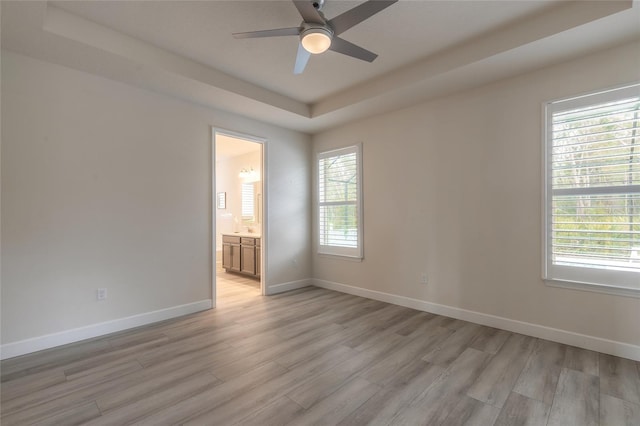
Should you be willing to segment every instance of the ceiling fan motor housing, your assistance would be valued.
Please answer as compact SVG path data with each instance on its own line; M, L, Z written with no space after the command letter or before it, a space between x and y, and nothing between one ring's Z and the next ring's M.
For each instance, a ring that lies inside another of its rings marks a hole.
M324 7L325 0L314 0L316 1L312 1L312 5L313 5L315 9L320 10L322 10L323 5Z

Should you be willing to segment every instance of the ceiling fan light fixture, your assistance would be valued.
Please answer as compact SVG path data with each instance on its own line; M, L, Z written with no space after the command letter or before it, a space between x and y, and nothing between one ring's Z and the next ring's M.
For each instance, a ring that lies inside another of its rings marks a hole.
M331 46L332 36L331 31L326 28L320 27L314 27L304 30L301 34L301 42L304 49L313 54L319 54L325 52Z

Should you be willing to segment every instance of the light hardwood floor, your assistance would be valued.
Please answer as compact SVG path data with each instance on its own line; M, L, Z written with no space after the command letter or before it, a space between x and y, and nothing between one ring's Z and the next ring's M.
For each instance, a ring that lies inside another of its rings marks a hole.
M218 307L214 310L2 362L1 425L51 424L56 425L189 424L220 425L401 424L410 425L604 425L640 425L640 365L636 362L323 289L308 288L270 297L260 297L257 281L225 273L218 281Z

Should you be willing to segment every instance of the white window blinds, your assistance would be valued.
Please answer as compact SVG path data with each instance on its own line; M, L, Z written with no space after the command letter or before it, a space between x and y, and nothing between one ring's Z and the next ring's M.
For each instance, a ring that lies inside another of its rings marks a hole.
M254 192L254 183L242 183L241 188L241 210L242 218L246 220L254 220L254 201L255 197Z
M609 286L640 287L640 99L639 86L636 86L551 104L547 108L547 263L547 278L575 281Z
M320 253L357 257L362 257L361 175L360 145L318 154L318 211L319 249Z

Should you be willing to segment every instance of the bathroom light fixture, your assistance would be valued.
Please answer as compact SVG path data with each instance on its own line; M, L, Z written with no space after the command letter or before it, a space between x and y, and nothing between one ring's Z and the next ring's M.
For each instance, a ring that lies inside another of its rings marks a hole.
M303 47L309 52L313 54L319 54L325 52L331 45L333 33L327 28L323 26L313 26L301 32L301 42Z
M244 168L240 170L239 177L242 178L248 178L252 176L255 172L253 168L251 167L250 169Z
M242 168L239 174L239 177L245 181L245 182L255 180L258 178L258 174L252 167L248 168Z

